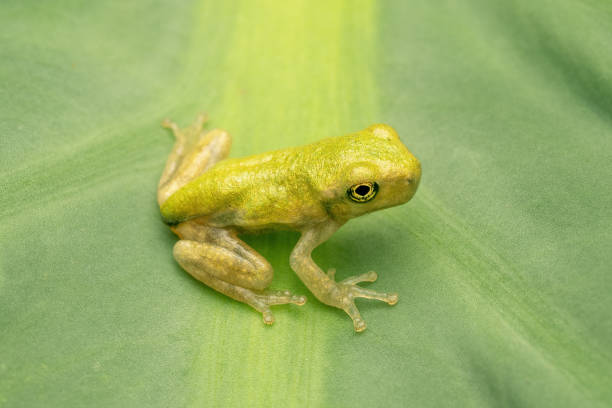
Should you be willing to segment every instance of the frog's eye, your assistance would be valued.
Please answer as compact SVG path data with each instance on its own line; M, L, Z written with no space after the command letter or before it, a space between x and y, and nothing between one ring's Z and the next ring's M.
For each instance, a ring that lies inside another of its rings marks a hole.
M366 182L353 185L348 189L347 193L350 199L354 201L359 203L363 203L367 202L371 200L376 196L378 189L378 184L374 182Z

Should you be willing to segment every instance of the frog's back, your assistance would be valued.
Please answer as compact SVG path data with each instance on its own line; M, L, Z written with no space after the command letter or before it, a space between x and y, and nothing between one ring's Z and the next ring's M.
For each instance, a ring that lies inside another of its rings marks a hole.
M237 159L230 159L220 162L197 178L186 184L173 194L161 207L161 214L167 224L176 224L194 218L203 218L208 224L221 227L232 225L240 228L249 229L276 228L281 224L297 228L302 216L299 207L304 207L302 189L308 184L306 180L301 180L301 175L305 174L300 168L300 161L295 159L300 155L300 148L290 148Z

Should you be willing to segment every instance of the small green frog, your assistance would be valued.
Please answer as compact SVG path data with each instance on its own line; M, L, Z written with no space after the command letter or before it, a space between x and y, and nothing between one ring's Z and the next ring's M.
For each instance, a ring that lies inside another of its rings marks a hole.
M312 261L311 252L350 219L377 210L405 203L415 194L421 175L420 163L401 142L397 134L390 126L378 124L345 136L328 138L306 146L284 149L237 159L226 159L232 140L227 132L219 129L203 132L206 115L200 115L194 124L184 129L167 120L162 125L172 130L177 139L158 186L158 201L163 219L180 238L173 250L174 257L187 272L210 287L234 299L245 303L262 313L264 323L271 324L275 321L269 306L289 303L303 305L307 298L284 291L266 290L273 277L273 268L263 257L239 238L237 234L274 229L292 229L302 233L290 256L290 265L310 291L323 303L343 310L352 318L355 331L363 331L367 327L354 302L357 297L380 300L392 305L399 301L396 293L382 293L356 286L361 282L374 282L378 275L373 271L336 282L334 269L324 272Z

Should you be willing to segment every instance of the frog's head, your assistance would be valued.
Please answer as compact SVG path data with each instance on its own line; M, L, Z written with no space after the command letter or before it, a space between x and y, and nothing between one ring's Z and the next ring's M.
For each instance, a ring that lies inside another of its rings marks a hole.
M402 143L394 129L387 125L379 124L369 127L358 133L338 138L337 148L327 165L336 169L335 180L328 179L321 191L323 200L331 216L337 220L344 221L377 210L402 204L410 200L416 192L421 176L420 162Z

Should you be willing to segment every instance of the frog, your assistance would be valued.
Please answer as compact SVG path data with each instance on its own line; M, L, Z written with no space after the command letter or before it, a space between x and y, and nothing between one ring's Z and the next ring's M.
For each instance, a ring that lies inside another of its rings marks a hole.
M297 231L300 236L289 257L290 266L311 293L322 303L342 310L350 316L355 332L362 332L367 326L355 303L358 298L372 299L395 305L399 300L396 292L380 292L357 285L378 280L377 272L371 271L336 281L334 267L325 271L313 261L312 252L351 219L376 211L406 203L414 196L421 178L421 164L402 142L394 128L385 124L374 124L362 130L342 136L330 137L299 147L291 147L240 158L228 158L232 141L230 134L222 129L203 130L208 117L201 113L192 125L182 128L167 118L162 124L174 133L175 141L158 185L157 199L162 219L179 238L173 248L173 256L180 266L196 279L213 289L231 298L244 303L261 313L265 324L273 324L275 319L270 306L287 304L304 305L307 297L285 290L268 290L273 277L273 268L267 260L239 237L244 234L286 229Z

